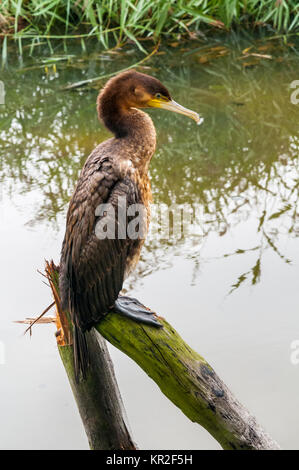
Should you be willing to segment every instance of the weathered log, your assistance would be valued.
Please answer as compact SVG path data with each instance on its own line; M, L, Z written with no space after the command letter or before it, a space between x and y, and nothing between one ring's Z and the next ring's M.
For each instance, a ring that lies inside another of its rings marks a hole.
M187 345L175 330L163 318L158 317L164 328L160 329L134 322L128 318L112 312L107 315L96 327L97 331L113 345L133 359L158 385L163 393L193 422L200 424L219 442L223 449L238 450L270 450L279 449L279 445L268 435L244 406L239 402L205 359ZM75 396L83 390L84 384L75 385L73 365L70 361L72 349L68 348L67 370ZM100 406L102 398L96 401L96 389L91 386L92 404L87 413L98 412L91 406ZM92 351L94 367L99 371L96 367L98 361L102 361L94 348ZM88 386L83 393L89 393ZM80 410L80 400L76 399ZM102 378L98 376L99 383ZM95 374L94 369L90 374ZM60 300L55 298L56 302Z
M73 348L72 343L72 330L68 315L60 309L58 282L58 270L53 263L46 264L46 272L55 300L57 311L56 321L58 330L57 339L58 349L70 383L89 442L90 448L96 450L135 450L136 447L131 436L125 411L115 376L112 362L104 339L94 330L87 334L87 339L90 356L90 365L86 380L77 382L75 377Z
M200 424L219 442L223 449L238 450L254 450L279 449L278 444L266 433L249 412L233 395L228 388L202 356L190 348L173 328L163 318L159 317L159 321L163 324L163 329L157 329L149 326L138 324L133 321L119 315L111 313L104 318L95 328L111 343L134 360L157 384L165 395L193 422Z

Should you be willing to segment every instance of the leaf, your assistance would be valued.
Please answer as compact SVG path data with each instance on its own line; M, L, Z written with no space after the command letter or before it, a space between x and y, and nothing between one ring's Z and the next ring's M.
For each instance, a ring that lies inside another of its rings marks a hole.
M258 258L256 263L254 267L252 269L252 273L253 275L251 284L254 285L258 282L260 281L261 273L261 260L262 259Z
M168 12L171 5L171 3L170 2L166 2L164 6L161 12L160 11L160 16L155 29L154 33L155 37L158 37L168 17Z
M278 256L287 264L291 264L291 260L285 257L278 249L275 245L272 239L263 231L263 233L269 245Z
M231 291L230 289L229 295L241 286L246 280L248 276L249 272L246 272L239 276L239 277L236 283L231 286Z
M289 211L292 207L292 205L290 204L286 204L283 208L276 212L271 215L268 219L269 220L277 219L278 218L285 213Z
M261 217L260 217L259 221L258 232L260 231L264 223L266 215L266 210L264 210Z
M264 59L272 59L272 56L270 55L262 54L254 53L250 53L249 56L251 56Z
M253 46L252 46L245 48L242 52L242 54L245 54L243 55L248 54L249 50L251 50Z
M142 46L140 43L130 31L126 28L124 28L124 31L125 33L131 41L133 41L142 52L146 54L147 52Z
M7 36L5 36L3 41L2 50L2 68L3 68L7 61Z

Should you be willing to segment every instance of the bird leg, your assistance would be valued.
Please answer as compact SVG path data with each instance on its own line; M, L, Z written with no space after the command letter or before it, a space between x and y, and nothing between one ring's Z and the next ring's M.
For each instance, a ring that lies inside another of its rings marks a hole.
M147 308L136 299L125 296L119 296L112 308L113 311L125 316L137 322L147 324L156 327L160 328L164 326L158 321L158 320L154 312Z

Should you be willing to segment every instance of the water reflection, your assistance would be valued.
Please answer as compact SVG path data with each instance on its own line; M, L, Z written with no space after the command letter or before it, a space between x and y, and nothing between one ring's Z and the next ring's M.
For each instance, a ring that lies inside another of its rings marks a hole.
M259 42L248 45L245 40L243 46L225 45L225 54L215 53L200 47L185 51L171 50L154 58L143 71L155 74L168 85L175 99L184 105L200 112L206 119L200 129L184 118L157 111L151 111L158 133L158 148L151 165L151 177L155 203L201 205L203 236L183 237L179 240L150 239L146 245L136 274L131 283L158 269L167 268L178 253L194 260L194 278L204 257L204 241L214 232L221 238L249 219L255 234L249 247L236 240L235 249L229 253L222 253L220 257L243 256L254 251L255 263L248 267L244 261L244 270L233 285L231 291L248 282L256 284L261 276L263 253L270 249L285 263L291 263L281 246L281 237L299 237L298 186L298 107L290 103L290 83L299 77L299 66L296 55L286 47L269 45ZM12 66L0 74L6 86L6 107L0 107L0 178L2 191L13 199L16 194L34 193L36 202L27 223L39 231L44 223L57 227L62 224L66 208L83 163L92 149L109 135L98 123L95 111L96 89L67 92L60 91L60 87L70 82L120 69L132 62L131 50L116 56L94 53L89 56L69 55L67 59L58 56L49 64L33 63L31 59L18 70ZM271 59L256 57L251 62L243 55L247 47L261 55L261 47L270 47Z

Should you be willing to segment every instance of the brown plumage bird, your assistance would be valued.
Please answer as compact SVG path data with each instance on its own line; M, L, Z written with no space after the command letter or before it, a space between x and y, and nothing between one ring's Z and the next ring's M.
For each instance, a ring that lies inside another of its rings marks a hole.
M138 108L156 107L180 113L193 118L198 124L200 120L198 114L181 106L172 100L170 94L160 81L152 77L131 70L120 74L109 80L98 96L97 107L99 118L115 136L99 144L88 158L83 168L68 210L65 236L62 249L60 268L60 290L63 309L70 311L74 327L74 351L76 375L85 377L89 361L85 333L101 320L112 309L135 320L155 326L160 326L155 316L136 300L123 296L119 296L125 277L130 273L137 263L148 227L150 216L151 189L148 174L148 167L156 147L156 132L151 118ZM139 207L138 223L130 234L128 228L136 215L129 208Z

